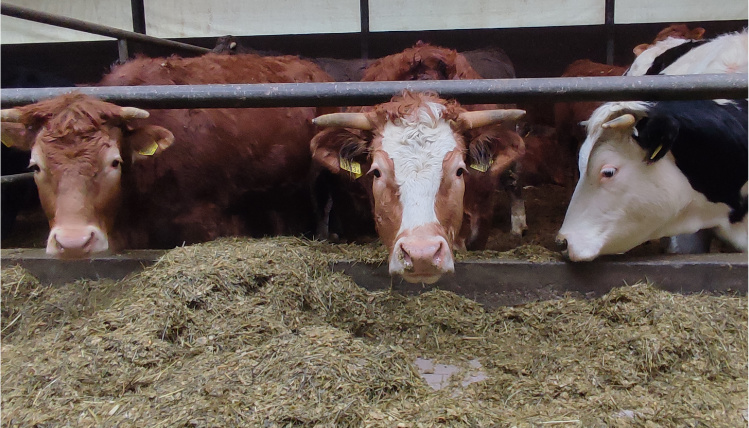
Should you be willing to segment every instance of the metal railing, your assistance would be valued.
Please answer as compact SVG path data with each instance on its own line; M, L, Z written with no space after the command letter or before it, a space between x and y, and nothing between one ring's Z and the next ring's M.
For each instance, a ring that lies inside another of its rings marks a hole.
M28 104L66 93L75 92L91 95L112 103L147 108L226 108L369 105L386 101L392 96L406 89L414 91L434 91L444 98L453 98L464 104L579 101L669 100L708 99L726 98L731 99L747 98L749 88L747 74L711 74L676 76L631 76L492 79L464 80L364 82L289 83L181 85L119 86L63 88L32 88L4 89L0 95L0 107L5 108Z

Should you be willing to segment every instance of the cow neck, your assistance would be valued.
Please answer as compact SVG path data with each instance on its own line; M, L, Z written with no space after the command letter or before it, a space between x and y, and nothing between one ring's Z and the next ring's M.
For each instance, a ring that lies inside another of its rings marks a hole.
M725 228L730 226L728 218L731 210L729 206L723 203L715 203L711 202L701 193L693 190L693 193L690 202L682 208L676 216L656 231L662 236L673 236L685 233L692 233L702 229L717 227Z

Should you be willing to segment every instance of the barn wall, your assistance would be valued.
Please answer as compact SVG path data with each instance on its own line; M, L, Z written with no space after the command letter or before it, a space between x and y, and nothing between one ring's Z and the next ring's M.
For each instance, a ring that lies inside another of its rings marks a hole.
M196 38L217 37L228 34L247 36L261 36L358 33L361 29L360 0L150 0L144 0L147 33L161 38ZM547 0L435 0L423 1L401 0L371 0L369 4L369 28L370 32L463 30L476 29L504 29L538 27L597 26L604 24L606 0L579 0L571 1ZM744 0L722 0L719 7L705 7L704 0L615 0L615 24L741 20L747 18L749 4ZM2 0L7 3L132 31L131 5L129 0ZM0 36L3 44L95 41L108 39L99 36L4 16L0 20Z
M655 1L650 0L615 0L615 23L620 24L667 22L719 21L724 20L730 20L747 17L749 13L749 3L745 1L722 1L713 3L700 0Z
M362 56L362 45L366 44L368 58L377 58L401 51L419 40L459 50L494 47L503 49L512 60L518 77L559 77L566 66L577 59L587 58L599 62L606 61L606 26L573 26L565 27L467 30L369 33L366 37L354 34L295 35L240 37L240 43L255 49L313 57L358 58ZM3 44L0 49L2 75L12 68L22 67L60 75L77 83L97 82L118 58L117 42L111 41L33 44ZM615 43L614 65L627 65L635 59L631 49L638 44L650 41L667 23L617 25L613 34ZM706 28L705 37L711 37L728 32L740 30L748 25L746 20L692 23ZM140 53L150 56L165 56L173 54L192 56L196 54L176 51L156 46L130 43L130 54ZM180 41L211 48L215 45L216 38L187 38Z
M427 2L396 0L380 0L370 2L370 31L403 31L496 28L596 25L604 23L604 10L605 2L600 0L580 0L573 2L563 2L551 0L529 0L525 1L505 0L432 0Z

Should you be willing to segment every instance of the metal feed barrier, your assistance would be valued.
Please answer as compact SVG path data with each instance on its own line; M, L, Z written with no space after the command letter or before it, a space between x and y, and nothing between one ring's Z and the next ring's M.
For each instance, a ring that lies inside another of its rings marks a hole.
M218 108L370 105L382 102L405 89L416 91L434 91L446 98L454 98L463 103L512 103L528 101L546 101L551 102L572 101L676 100L726 98L731 99L746 98L749 87L747 74L703 74L682 76L626 76L494 79L425 81L289 83L129 86L105 87L6 89L1 94L0 105L5 108L27 104L74 91L94 96L116 104L137 106L143 108Z

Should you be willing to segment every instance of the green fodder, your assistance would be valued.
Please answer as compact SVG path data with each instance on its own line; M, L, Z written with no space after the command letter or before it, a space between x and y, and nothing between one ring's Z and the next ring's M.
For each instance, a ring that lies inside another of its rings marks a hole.
M9 426L50 425L99 426L320 426L427 427L436 426L649 426L735 426L744 424L747 394L747 306L745 297L671 294L646 283L618 288L593 301L568 297L488 311L476 302L441 289L410 297L386 290L371 292L358 287L348 276L328 270L330 261L348 259L371 263L383 262L387 253L378 246L339 246L290 238L262 239L226 239L169 251L154 265L121 281L86 281L58 287L42 286L22 269L3 267L3 319L2 374L2 423ZM462 368L440 391L427 386L412 362L418 357ZM486 379L466 385L465 373L479 370Z

